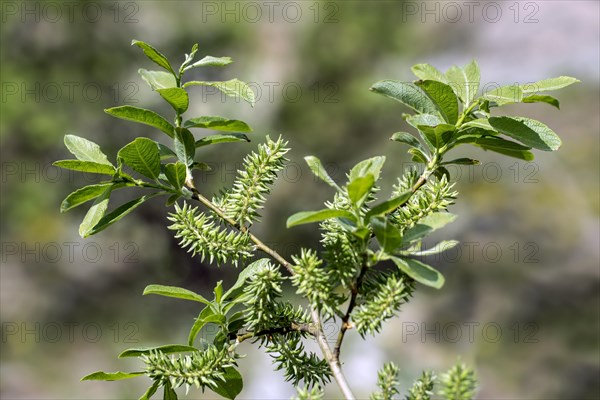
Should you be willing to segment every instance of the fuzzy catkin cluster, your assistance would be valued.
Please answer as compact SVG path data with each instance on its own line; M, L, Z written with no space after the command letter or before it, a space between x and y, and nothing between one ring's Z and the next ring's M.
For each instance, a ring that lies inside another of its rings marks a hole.
M287 143L280 136L276 142L267 137L266 143L258 145L258 152L252 152L244 158L242 170L240 169L231 189L225 192L222 198L215 201L221 206L226 216L242 226L249 226L260 217L258 211L263 208L267 196L277 176L277 172L283 169L286 161L285 154L290 150L286 147Z
M175 238L180 239L180 246L187 249L194 256L199 253L202 261L207 257L211 263L215 260L219 265L228 261L237 266L239 261L251 256L255 249L247 234L223 228L216 223L213 217L202 212L186 203L181 207L175 203L175 212L170 214L169 219L173 224L169 226L169 229L176 231Z
M445 210L453 203L459 193L453 190L454 184L450 184L445 175L438 179L431 179L411 196L407 203L392 214L393 221L402 229L406 229L412 227L422 218L435 212ZM394 187L393 196L397 196L413 187L416 183L419 177L416 169L412 168L406 172Z
M189 355L169 356L159 351L153 351L146 355L141 356L142 361L146 364L146 372L149 377L159 381L163 384L168 380L172 387L176 388L185 384L188 386L194 385L199 388L209 387L212 388L216 387L218 383L224 381L224 369L235 364L234 358L228 353L226 349L218 349L214 346L210 346L202 352L194 352Z

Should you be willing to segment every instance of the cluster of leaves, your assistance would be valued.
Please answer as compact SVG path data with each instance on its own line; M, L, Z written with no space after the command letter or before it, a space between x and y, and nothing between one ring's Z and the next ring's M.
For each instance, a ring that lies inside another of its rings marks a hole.
M190 103L186 88L196 85L213 86L228 95L239 97L253 104L254 96L249 87L237 79L223 82L183 81L184 72L194 67L229 65L232 59L207 56L195 63L196 44L177 72L163 55L146 43L133 41L151 60L167 71L138 70L141 76L174 110L174 124L152 111L125 105L105 110L113 116L158 128L172 139L172 148L147 138L138 138L119 150L115 167L93 142L68 134L64 142L77 159L56 162L60 167L112 176L111 180L76 190L65 199L60 209L65 211L94 199L79 230L83 238L101 231L153 196L168 195L167 205L175 205L169 219L181 246L203 260L244 266L235 284L225 292L220 281L215 285L213 301L184 288L158 285L147 286L143 294L152 294L198 302L203 305L188 335L187 343L124 351L120 357L139 357L146 367L143 372L92 373L85 380L117 380L146 375L153 383L141 399L148 399L162 386L165 399L178 398L175 389L183 385L208 389L233 400L242 390L243 382L236 363L240 343L249 340L261 345L294 386L307 385L298 391L298 398L321 398L321 387L332 379L346 331L353 328L362 336L377 334L411 297L419 284L439 289L445 284L442 274L421 259L456 245L457 241L443 241L428 249L421 248L425 237L456 219L447 209L457 197L445 166L449 164L475 164L479 161L465 157L444 162L445 153L464 143L525 160L533 159L530 149L556 150L561 142L557 135L543 123L523 117L491 116L490 109L517 102L544 102L558 107L558 101L542 92L562 88L577 80L565 76L529 84L502 87L477 97L480 75L476 62L442 73L426 63L414 66L417 82L381 81L371 87L372 91L399 101L416 112L404 119L417 130L417 137L405 132L394 133L390 139L409 145L413 160L424 165L423 172L407 169L392 189L392 197L377 203L378 182L386 157L376 156L357 163L347 174L345 183L334 182L316 156L304 158L312 172L335 190L333 197L322 210L298 212L287 219L287 227L319 222L321 249L302 249L289 263L250 233L278 173L285 166L286 141L269 139L246 157L233 186L208 199L195 188L191 171L208 167L196 159L196 149L210 144L246 141L250 127L242 121L210 116L182 119ZM448 399L468 399L474 395L476 384L473 371L459 364L441 377L439 394ZM334 350L323 351L325 360L305 349L303 339L322 336L321 318L342 322ZM396 366L388 363L379 374L379 391L373 399L391 399L398 395ZM141 187L154 191L106 213L111 192L121 187ZM430 399L436 378L426 371L410 390L407 399ZM308 303L297 307L281 297L287 281ZM194 127L225 132L197 139L190 131ZM267 257L247 264L257 250L264 251L280 265L274 264ZM217 333L197 341L200 332L211 324ZM204 212L187 204L194 199L208 208ZM123 170L127 167L143 177L139 180ZM286 267L291 276L283 276L280 267ZM183 206L175 203L183 197Z
M217 143L248 141L247 133L253 130L243 121L216 116L193 117L184 121L182 115L187 111L189 104L188 88L199 85L215 87L225 94L254 104L255 95L247 84L237 79L225 81L183 81L185 72L196 67L221 67L233 62L229 57L216 57L208 56L193 62L199 46L194 45L177 72L173 68L165 56L147 43L135 40L131 43L141 48L148 58L165 70L154 70L138 69L139 74L174 110L174 123L170 122L164 117L151 110L130 106L119 106L104 110L109 115L157 128L170 138L172 145L168 146L145 137L138 137L117 152L117 166L110 162L98 145L86 139L73 135L65 135L65 146L77 159L56 161L54 165L67 169L110 176L110 180L81 188L67 196L60 207L63 212L90 201L94 201L80 226L79 233L84 238L99 232L125 216L149 199L159 195L168 195L167 205L171 205L181 197L191 199L193 187L192 170L197 169L206 170L208 165L195 160L197 149ZM125 187L147 188L153 192L128 202L107 213L110 196L113 191ZM197 139L192 132L193 128L203 128L222 132ZM126 167L140 177L135 177L126 171Z

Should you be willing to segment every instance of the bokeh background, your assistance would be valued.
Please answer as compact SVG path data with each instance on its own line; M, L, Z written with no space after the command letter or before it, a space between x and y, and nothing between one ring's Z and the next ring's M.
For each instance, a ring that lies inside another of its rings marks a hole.
M168 232L164 202L156 199L111 228L85 241L78 238L77 227L85 212L84 206L61 216L58 211L61 200L75 188L94 181L92 176L66 173L50 165L54 160L69 158L61 140L65 133L74 133L98 142L110 156L139 134L158 139L161 133L104 115L103 108L128 104L169 111L136 74L138 67L154 68L138 48L129 46L131 38L150 42L178 64L194 42L200 45L199 55L231 56L236 62L227 68L198 71L189 77L216 79L238 78L253 84L259 98L255 108L198 88L187 115L221 115L245 120L254 128L253 143L214 146L199 157L213 166L213 172L197 176L200 190L209 194L232 181L237 162L266 135L284 135L292 147L291 162L278 181L256 233L286 256L319 241L311 226L285 230L285 218L295 211L315 209L333 194L329 187L314 180L301 158L309 153L321 157L336 180L344 181L344 171L362 159L383 153L388 157L382 184L384 195L409 161L403 146L387 141L392 132L410 129L400 117L406 108L367 91L379 79L411 80L410 65L427 61L441 69L478 59L484 84L528 83L551 76L570 75L583 81L558 93L561 111L540 103L505 107L505 112L540 119L561 135L565 145L556 153L537 153L535 163L526 163L471 149L457 151L456 155L474 154L483 165L452 171L460 197L452 210L461 217L438 236L462 241L458 250L430 260L448 279L442 291L422 289L380 335L363 342L353 333L344 347L345 371L361 399L374 389L377 369L388 360L400 364L403 390L425 369L445 370L459 358L475 367L482 383L478 399L600 399L599 307L599 3L592 1L403 2L397 1L215 2L211 1L1 2L1 242L0 293L2 322L0 396L4 399L136 399L149 384L144 378L114 383L79 383L81 376L97 370L136 370L137 360L117 360L117 354L128 347L184 342L198 306L158 297L141 297L142 288L151 283L179 285L208 295L216 280L233 281L237 271L228 265L218 269L189 258ZM289 398L295 390L271 369L269 357L246 344L247 357L240 362L246 380L242 398ZM192 390L184 399L214 397ZM340 396L333 384L327 396Z

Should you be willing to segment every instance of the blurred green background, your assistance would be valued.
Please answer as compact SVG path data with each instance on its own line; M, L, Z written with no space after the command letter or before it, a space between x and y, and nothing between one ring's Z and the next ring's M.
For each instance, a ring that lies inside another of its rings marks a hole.
M167 112L167 108L136 74L139 67L155 69L138 48L129 46L132 38L149 42L178 64L194 42L200 45L199 55L231 56L236 62L227 68L198 70L188 77L212 80L237 78L252 83L259 98L255 108L198 88L187 116L216 115L242 119L254 127L253 143L214 146L199 156L214 167L211 173L197 176L200 191L209 194L232 181L237 162L267 135L284 135L292 147L291 162L278 181L256 233L286 256L319 241L312 227L285 230L285 218L295 211L317 209L333 192L311 176L301 157L312 153L323 160L336 180L344 180L344 171L362 159L383 153L388 157L382 183L384 195L409 161L405 147L387 140L394 131L410 130L400 115L408 110L367 90L377 79L411 80L410 65L427 61L441 69L478 59L484 84L525 83L552 76L571 75L583 81L558 93L561 111L539 103L506 107L505 112L540 119L562 136L565 145L556 153L537 153L535 163L515 161L474 149L456 151L457 158L468 153L482 160L482 165L453 171L460 197L452 210L461 217L438 237L461 240L459 249L429 261L445 273L448 282L441 292L423 288L381 335L363 342L353 333L345 346L344 368L359 397L365 398L374 388L377 370L386 360L400 363L404 391L422 369L446 370L459 357L475 367L482 383L478 399L600 399L599 198L599 3L595 1L453 2L344 1L240 2L184 1L31 2L3 1L1 5L1 248L0 289L2 333L0 379L0 397L7 399L135 399L148 387L145 378L116 383L79 383L81 376L97 370L136 370L137 360L117 360L117 354L128 347L184 342L198 306L157 297L141 297L142 288L151 283L177 285L208 294L217 279L233 282L236 272L231 266L210 267L186 256L168 231L164 203L156 199L101 234L82 241L76 233L85 207L60 215L59 202L75 188L94 181L94 177L57 170L51 162L69 157L61 141L64 133L74 133L95 141L113 158L119 148L138 135L159 139L159 132L107 116L102 109L125 103ZM289 398L294 389L270 368L270 358L246 345L249 356L239 362L245 376L244 398ZM192 390L186 399L215 396ZM327 395L340 396L333 384Z

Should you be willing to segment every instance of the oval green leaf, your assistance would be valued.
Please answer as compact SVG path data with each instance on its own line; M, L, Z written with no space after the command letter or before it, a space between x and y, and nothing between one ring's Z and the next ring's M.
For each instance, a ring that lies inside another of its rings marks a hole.
M71 209L87 202L96 198L106 191L114 183L101 183L103 184L90 185L80 188L70 194L65 198L61 204L60 211L65 212Z
M377 216L370 219L370 223L377 239L382 249L387 253L391 253L402 244L402 235L399 229L386 218L381 216Z
M374 185L375 181L373 174L368 174L357 178L348 184L347 189L349 198L353 203L358 205L361 204L364 198Z
M432 80L416 81L416 85L422 89L436 106L438 112L447 123L452 124L456 124L458 117L458 100L453 89L444 83Z
M81 381L95 380L110 381L114 381L133 378L140 376L145 375L145 372L130 372L130 373L118 371L118 372L109 373L98 371L81 378Z
M413 83L390 80L384 80L376 83L370 88L371 91L389 97L398 101L416 111L419 113L436 114L438 113L438 108L431 99L427 96L423 90Z
M54 161L53 165L66 169L84 172L94 173L96 174L113 175L116 173L116 169L112 165L102 164L96 162L75 160L62 160L58 161Z
M150 354L151 352L158 351L165 354L177 353L188 352L196 352L200 351L200 349L190 346L178 344L169 344L155 347L145 348L136 348L128 349L122 352L118 357L120 358L137 357Z
M233 79L228 81L215 81L211 82L207 81L190 81L184 84L183 88L195 85L206 86L210 86L216 88L228 96L244 100L251 104L253 106L256 100L254 92L249 85L244 82L237 79Z
M536 120L522 117L509 117L504 116L500 117L491 117L489 120L491 126L500 132L517 140L527 146L546 151L554 151L561 147L562 142L556 133L544 124Z
M246 123L240 120L227 119L223 117L215 116L201 116L203 117L192 118L184 122L183 126L186 128L202 128L228 132L251 132L252 128Z
M377 216L384 215L391 212L395 210L399 207L406 203L413 193L412 190L409 190L393 198L377 205L373 207L370 211L368 211L364 219L368 221L372 217Z
M182 188L185 182L186 178L187 171L186 170L186 166L180 162L175 163L170 163L165 165L164 171L165 175L170 183L178 190Z
M120 206L108 214L102 217L94 227L89 231L88 235L93 235L107 228L114 223L118 221L130 213L136 208L143 203L153 197L157 196L158 193L144 196L126 203Z
M527 161L530 161L534 159L533 152L529 151L530 147L524 146L520 144L497 137L486 136L484 137L476 138L472 143L484 149L496 152L505 155Z
M250 142L250 140L245 134L239 133L230 133L226 134L220 134L207 136L203 138L196 141L195 143L195 147L200 147L213 144L233 142Z
M153 90L162 89L173 88L177 87L177 83L174 75L170 73L162 71L154 71L143 69L139 69L138 72L141 76L143 80L147 82L152 88Z
M159 129L172 138L174 135L174 127L163 117L153 111L141 108L130 106L120 106L103 110L108 114L116 117L122 119L136 122L155 127Z
M157 179L160 173L160 155L157 143L147 138L139 137L119 150L118 157L123 160L124 163L128 165L137 172L145 176L153 179Z
M135 45L141 48L146 56L151 60L160 66L164 68L170 72L174 75L176 75L170 64L167 58L152 46L144 42L136 40L132 40L131 45Z
M144 290L143 295L153 294L162 296L182 299L187 300L196 301L205 304L210 304L210 302L202 296L192 291L183 288L172 286L167 286L154 284L152 285L148 285Z
M69 134L64 136L64 142L67 148L78 160L96 163L105 165L112 166L106 155L101 151L99 146L95 143L83 138Z
M293 215L289 217L286 224L287 228L303 224L318 222L329 219L336 218L345 218L356 222L355 216L348 211L343 210L327 209L316 211L312 211L300 212Z
M190 68L196 67L211 66L216 66L220 67L225 66L233 62L230 57L221 57L205 56L205 57L186 68L186 70Z
M232 367L227 367L223 369L224 373L223 378L225 382L217 381L215 386L211 388L214 392L228 399L232 400L236 398L243 389L243 380L241 375L238 370Z
M430 266L414 259L407 258L403 259L396 257L391 257L392 260L400 270L416 281L427 286L439 289L444 285L445 279L441 273Z
M490 91L484 94L483 98L494 102L499 106L507 104L517 103L522 101L523 95L523 91L519 85L508 85Z
M112 191L112 184L98 197L96 199L86 214L79 228L79 233L82 238L90 236L93 229L102 218L107 210L111 191Z
M181 114L185 112L188 108L189 104L189 98L187 93L184 89L175 87L176 88L156 89L160 96L168 102L177 113Z
M306 156L304 158L307 164L315 176L316 176L331 186L335 188L339 191L341 191L341 189L329 175L319 159L314 156Z

